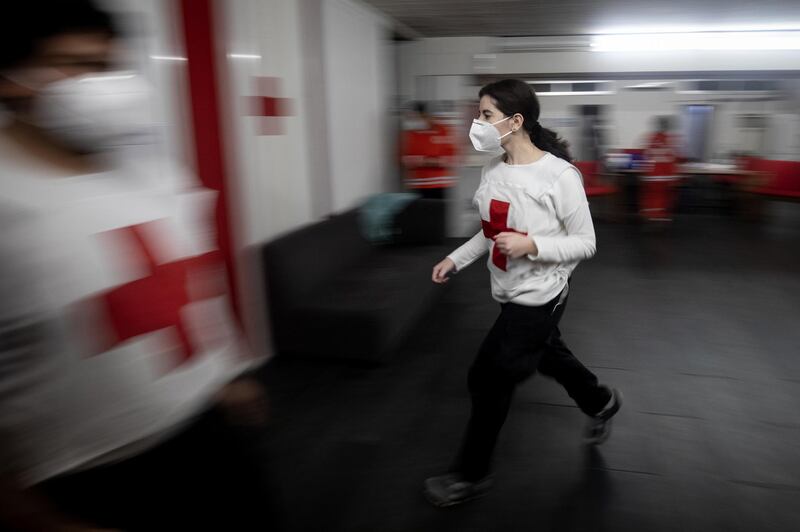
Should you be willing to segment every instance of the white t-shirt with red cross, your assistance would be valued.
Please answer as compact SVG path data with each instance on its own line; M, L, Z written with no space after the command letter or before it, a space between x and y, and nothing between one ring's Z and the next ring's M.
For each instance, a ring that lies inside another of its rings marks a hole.
M569 163L547 152L543 157L531 164L511 165L505 163L502 156L494 159L483 168L481 181L472 201L481 214L482 230L448 256L456 265L457 270L461 270L490 250L487 263L491 276L492 296L498 301L533 306L543 305L558 295L564 288L570 276L580 261L592 257L595 252L595 235L588 204L579 171ZM501 232L517 232L534 239L539 254L513 259L502 254L495 246L494 237Z
M8 142L0 139L0 336L0 434L2 467L17 473L25 484L32 484L61 473L134 454L172 433L208 406L220 388L255 362L246 354L226 297L224 269L215 248L211 224L215 193L176 179L180 172L143 161L127 164L117 170L88 175L64 176L19 155Z

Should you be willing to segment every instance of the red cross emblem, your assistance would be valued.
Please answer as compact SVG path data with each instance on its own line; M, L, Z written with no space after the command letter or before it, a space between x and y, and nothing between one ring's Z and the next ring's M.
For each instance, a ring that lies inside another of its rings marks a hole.
M157 229L157 221L145 224L126 227L109 232L114 238L123 239L132 251L131 260L137 262L148 271L146 276L104 292L94 299L105 312L110 330L101 351L106 351L132 338L154 331L171 328L177 332L179 340L176 356L176 366L190 360L196 352L181 313L182 308L194 301L213 298L224 294L224 285L206 284L197 284L196 281L209 280L208 274L220 273L222 261L218 250L208 253L171 262L159 263L155 258L145 236L149 231L142 230L149 225L151 230Z
M511 203L492 199L490 203L490 221L481 220L483 232L486 237L493 240L499 234L503 232L514 232L526 235L528 234L508 227L508 214ZM501 270L506 271L507 267L507 256L503 255L495 245L492 250L492 262Z
M278 78L266 77L257 77L255 81L257 95L247 97L246 107L246 116L264 117L260 120L260 135L283 135L282 118L292 115L291 106L292 100L288 98L277 97L280 91Z

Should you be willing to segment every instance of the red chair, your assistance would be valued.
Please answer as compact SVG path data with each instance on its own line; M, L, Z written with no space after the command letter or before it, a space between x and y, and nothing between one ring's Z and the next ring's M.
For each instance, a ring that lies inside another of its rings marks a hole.
M792 161L772 160L757 158L748 158L745 162L746 169L766 174L766 183L750 188L748 192L780 199L800 200L800 161Z
M737 183L739 208L741 215L748 219L759 221L764 219L766 205L769 200L790 201L800 201L800 161L789 161L771 160L754 157L742 157L738 162L742 169L757 173Z
M613 185L603 183L598 179L599 165L598 161L580 161L572 163L582 173L584 187L587 197L606 196L617 193L617 187Z

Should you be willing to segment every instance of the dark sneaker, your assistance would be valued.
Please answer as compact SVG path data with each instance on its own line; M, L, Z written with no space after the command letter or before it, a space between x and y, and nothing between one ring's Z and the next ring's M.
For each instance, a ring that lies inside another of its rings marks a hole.
M475 482L471 482L463 479L462 475L455 473L448 474L429 478L424 482L424 494L430 503L438 507L446 507L455 505L469 501L480 497L486 494L492 486L494 479L490 476Z
M609 388L611 395L609 401L601 411L590 418L586 430L584 440L586 444L593 445L597 445L606 441L610 435L611 431L611 419L620 409L622 402L622 394L616 389Z

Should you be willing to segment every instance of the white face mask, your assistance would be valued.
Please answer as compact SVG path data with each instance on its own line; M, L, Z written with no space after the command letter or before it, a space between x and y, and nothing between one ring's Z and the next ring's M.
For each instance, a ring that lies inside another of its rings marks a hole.
M472 124L469 135L475 149L482 152L497 153L502 151L501 140L512 133L512 130L502 136L496 126L496 125L510 119L512 117L507 117L494 123L483 122L475 119Z
M147 84L138 76L129 72L106 72L68 78L48 84L39 93L34 102L31 119L34 124L70 148L86 153L96 153L126 146L148 144L155 141L155 128L149 112L149 92Z
M427 130L427 123L422 119L407 119L404 123L404 130Z

